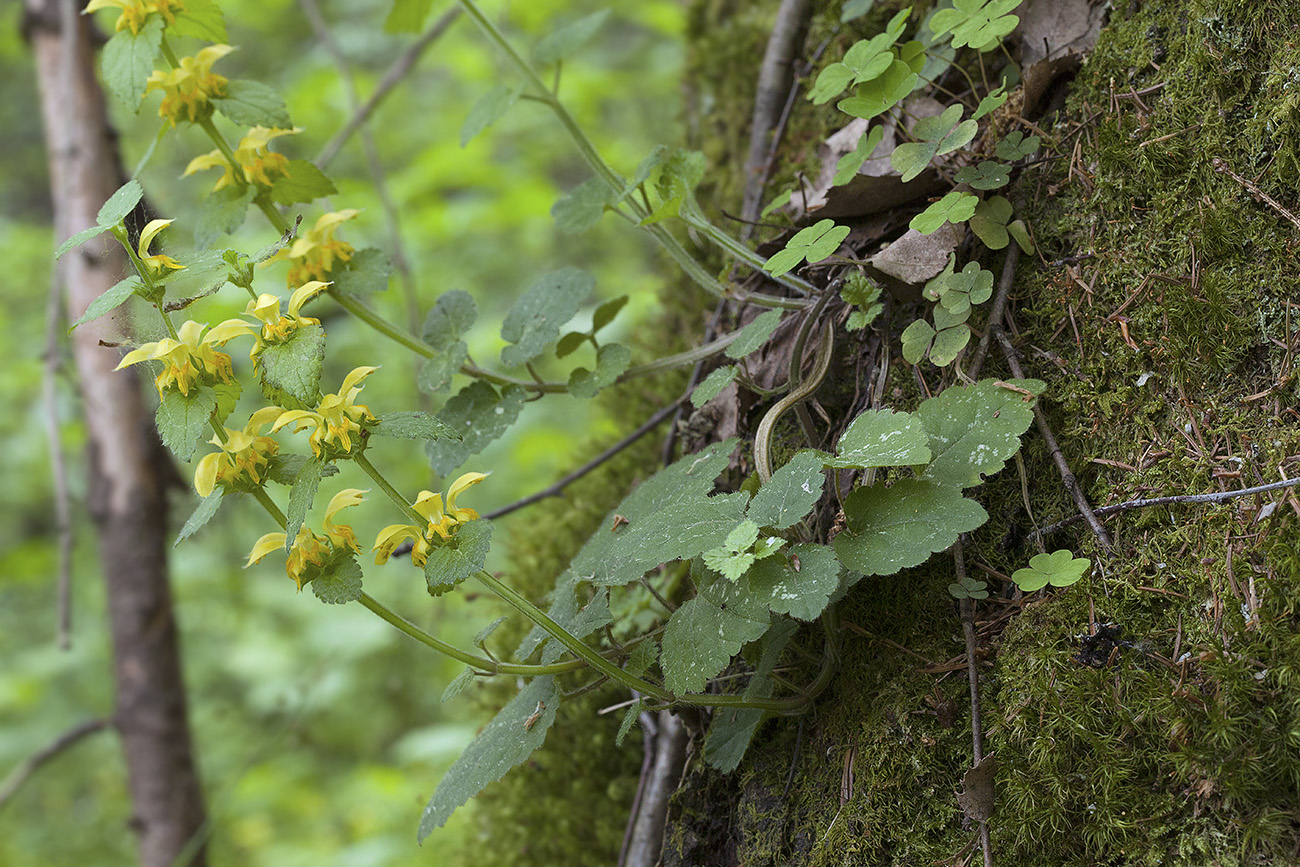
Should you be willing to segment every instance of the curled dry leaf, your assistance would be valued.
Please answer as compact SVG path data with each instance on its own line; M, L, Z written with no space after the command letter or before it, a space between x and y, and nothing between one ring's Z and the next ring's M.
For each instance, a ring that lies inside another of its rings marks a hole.
M1033 112L1038 102L1056 78L1078 68L1083 58L1095 45L1110 4L1086 0L1030 0L1019 10L1020 21L1019 30L1022 36L1022 61L1024 89L1024 111L1029 114Z

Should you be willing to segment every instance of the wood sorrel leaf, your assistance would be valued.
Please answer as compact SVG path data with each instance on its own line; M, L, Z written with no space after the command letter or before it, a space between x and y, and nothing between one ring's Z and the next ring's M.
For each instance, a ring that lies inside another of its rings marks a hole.
M1088 558L1074 558L1070 551L1062 549L1049 554L1041 553L1031 558L1028 568L1017 569L1011 577L1023 592L1032 592L1049 585L1063 587L1076 583L1088 572L1092 564Z

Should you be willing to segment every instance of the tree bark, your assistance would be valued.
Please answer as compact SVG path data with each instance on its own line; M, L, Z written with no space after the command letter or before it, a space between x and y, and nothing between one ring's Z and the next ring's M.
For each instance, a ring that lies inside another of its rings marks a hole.
M104 321L85 324L72 333L72 346L89 436L90 510L98 530L100 559L104 569L113 646L116 695L113 722L122 739L133 806L132 823L140 838L140 862L147 867L170 865L188 851L187 864L205 864L205 848L198 838L206 819L203 797L190 739L178 639L167 573L165 466L135 374L115 371L120 353L99 343L110 327ZM89 26L75 0L26 0L28 28L37 71L50 172L56 241L95 224L97 211L118 185L122 173L103 93L94 74L94 53ZM120 278L128 265L120 249L105 235L62 257L58 274L65 289L67 318L72 321Z

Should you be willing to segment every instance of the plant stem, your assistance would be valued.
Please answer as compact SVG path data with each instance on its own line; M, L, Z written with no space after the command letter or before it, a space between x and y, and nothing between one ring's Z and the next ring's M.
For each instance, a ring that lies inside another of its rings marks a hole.
M373 480L388 497L410 518L420 527L424 527L428 522L426 518L420 515L405 498L371 463L363 452L356 452L351 456L354 463Z

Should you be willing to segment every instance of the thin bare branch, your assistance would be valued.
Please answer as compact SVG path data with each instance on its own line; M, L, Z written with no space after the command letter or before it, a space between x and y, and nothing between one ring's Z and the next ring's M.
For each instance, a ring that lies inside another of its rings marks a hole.
M995 333L1001 330L1010 290L1013 283L1020 252L1018 244L1009 245L997 291L991 307L985 332L981 338L972 358L968 373L970 379L977 379L986 357L989 345Z
M70 729L30 756L16 767L0 784L0 811L13 798L25 782L42 766L89 735L94 734L110 726L112 721L106 717L86 721Z

